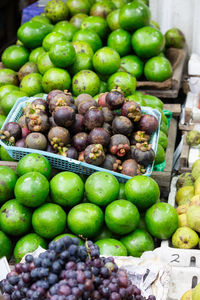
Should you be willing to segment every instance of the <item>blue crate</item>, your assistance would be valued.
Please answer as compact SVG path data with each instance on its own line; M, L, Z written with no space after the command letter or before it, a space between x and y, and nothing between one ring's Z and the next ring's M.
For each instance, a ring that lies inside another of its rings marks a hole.
M27 22L35 16L37 16L41 14L42 13L44 13L44 6L40 6L39 7L38 2L36 2L32 4L23 9L22 18L22 22L20 23L25 24L23 23Z
M120 173L115 172L99 167L72 159L64 157L60 155L38 150L18 147L12 146L7 142L0 140L0 145L2 145L13 159L19 160L26 155L30 153L37 153L42 155L46 157L54 168L72 172L80 174L90 175L97 171L104 171L109 173L113 175L117 178L119 182L125 182L131 178L130 176L124 175ZM29 97L23 97L17 101L7 117L4 123L2 129L6 123L11 122L17 122L23 113L23 109L28 102L30 103L37 98L32 97L28 98ZM156 153L157 149L158 141L158 133L160 126L161 116L160 112L155 109L148 107L142 107L142 113L146 114L150 114L156 117L159 123L159 127L158 127L157 131L152 134L150 142L155 153ZM153 168L153 164L148 166L144 175L149 176L151 175ZM45 95L42 99L46 99Z

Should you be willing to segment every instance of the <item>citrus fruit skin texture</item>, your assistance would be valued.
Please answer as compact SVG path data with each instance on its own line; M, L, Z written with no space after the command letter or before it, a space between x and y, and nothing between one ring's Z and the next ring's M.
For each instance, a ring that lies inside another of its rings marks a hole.
M22 46L12 45L4 50L4 51L1 58L3 63L5 67L11 69L15 71L17 71L28 61L29 57L29 51L25 48Z
M35 210L32 217L32 223L34 231L41 236L45 238L51 239L60 234L63 232L66 226L66 219L67 219L65 211L58 205L57 204L47 203L48 204L44 204Z
M176 230L178 227L178 215L176 211L172 206L167 203L160 203L162 202L154 204L151 208L150 207L147 211L145 216L145 220L147 227L149 233L153 236L159 239L169 239Z
M31 227L31 211L30 209L25 207L16 200L14 199L8 201L1 207L0 214L0 227L3 232L13 236L19 236L24 234L30 231Z
M48 2L45 7L45 15L54 23L58 22L59 21L64 20L68 17L69 11L67 5L63 1L59 0L52 0Z
M136 77L136 79L140 78L143 73L143 62L137 56L133 55L129 55L129 56L122 57L120 63L120 70L125 71L132 74L132 75Z
M45 201L49 193L49 183L46 177L40 173L38 172L28 172L23 175L17 180L14 191L16 199L22 204L29 207L36 207L42 205Z
M51 23L50 19L45 16L41 15L36 15L38 16L33 16L35 17L31 18L31 21L36 21L46 24L51 24Z
M163 49L165 45L165 41L164 37L160 31L154 28L148 26L137 30L137 31L133 33L132 38L132 45L133 49L138 56L142 58L149 58L158 55Z
M63 35L64 35L65 39L66 40L71 42L73 38L73 36L78 30L75 26L67 21L61 21L57 23L54 27L53 32L60 33Z
M56 241L66 236L73 238L75 238L79 240L79 246L80 246L84 245L84 241L80 239L80 238L75 235L69 233L65 233L60 235L59 235L54 238L53 241Z
M125 189L125 184L123 183L119 183L119 193L117 199L120 199L118 200L122 199L126 200Z
M67 3L68 9L69 7L70 15L73 16L79 13L83 13L88 14L90 9L90 4L88 0L68 0Z
M117 51L121 57L126 55L130 53L131 51L131 34L128 32L122 29L118 29L114 31L108 36L108 40L107 43L109 47Z
M165 161L165 151L163 147L159 144L158 143L157 150L155 158L155 164L160 164Z
M136 0L123 6L120 10L119 17L119 21L120 27L124 29L129 31L133 31L139 28L149 25L150 21L151 13L149 7L137 0Z
M43 41L42 45L45 51L49 51L53 43L55 43L59 41L64 41L66 40L65 36L61 33L57 32L52 32L48 34L43 40Z
M107 16L107 20L106 18L109 27L111 31L112 31L116 30L120 28L119 21L119 15L120 9L117 9L115 10L108 14L110 15Z
M96 244L99 247L100 251L100 255L113 256L127 256L127 251L124 245L119 241L115 239L104 239L97 241Z
M7 259L10 259L12 251L12 243L10 239L11 238L8 238L4 232L0 231L0 258L4 257L5 255Z
M14 251L14 258L18 264L27 253L31 253L35 251L39 246L45 249L47 248L47 242L41 237L35 233L32 233L28 234L19 239L15 246Z
M88 15L81 13L77 13L79 14L74 15L70 20L69 22L74 25L77 29L80 29L82 23L84 19L85 19L89 16Z
M125 185L125 192L127 200L131 201L132 203L136 205L138 209L144 210L156 203L160 196L160 191L158 185L155 181L155 180L147 176L138 175L128 180Z
M96 73L92 72L94 71L86 70L82 70L75 75L72 80L72 87L73 95L77 96L83 93L90 94L91 96L95 96L99 91L100 85L100 80Z
M71 66L69 70L70 72L70 74L74 75L83 70L91 70L93 69L92 58L88 55L85 53L79 53L75 55L77 56L76 57L74 62Z
M42 81L42 76L38 73L32 73L27 75L26 75L22 80L20 84L20 90L25 93L29 96L34 96L35 94L43 92Z
M47 52L43 54L38 58L37 62L38 68L38 69L40 73L40 74L44 75L46 71L47 72L50 69L55 67L55 66L51 60L49 56L49 53Z
M0 166L0 203L2 204L6 201L10 199L13 195L15 185L17 180L17 176L15 172L10 168L6 166Z
M24 92L20 90L14 90L9 93L5 94L1 101L1 107L3 111L4 114L7 115L8 115L8 114L18 99L24 97L28 95Z
M39 48L34 48L36 49L32 50L29 56L29 61L32 62L37 63L37 59L43 54L45 53L45 51L43 47L37 47Z
M16 171L19 176L21 176L29 172L34 172L32 171L38 172L45 176L48 179L50 179L51 173L51 166L47 158L39 154L35 153L30 153L25 156L18 162Z
M113 233L105 226L103 226L99 232L95 237L94 240L95 242L103 239L108 239L113 237Z
M6 116L2 115L0 115L0 129L1 129L6 119Z
M75 50L73 46L70 42L64 41L58 41L52 45L49 52L49 56L51 60L56 67L63 67L63 68L67 67L72 64L75 60L76 54Z
M8 153L5 149L5 148L1 146L0 149L0 156L2 161L15 161Z
M89 43L82 41L77 41L72 43L75 49L76 53L77 54L81 53L85 53L86 54L92 58L94 54L94 52L92 48Z
M71 172L62 172L53 177L53 178L50 183L50 189L51 195L53 202L54 202L62 206L73 206L77 204L82 200L84 191L84 184L80 177L76 174Z
M140 217L140 215L136 206L129 201L125 200L116 200L111 203L106 207L105 214L105 221L108 228L113 232L117 234L122 235L127 234L136 229L139 223Z
M42 86L45 92L48 93L52 90L56 89L63 90L67 89L68 90L71 84L71 78L69 74L66 70L57 68L52 68L45 72L44 76L43 74L42 82Z
M11 92L15 90L16 92L16 90L19 91L19 87L16 86L12 84L7 84L9 85L4 85L0 87L0 106L1 104L1 100L6 94Z
M171 28L165 33L166 45L168 47L183 48L185 44L185 37L181 30L180 30L177 28Z
M82 235L86 238L90 238L95 236L99 231L101 228L103 224L103 218L104 218L102 210L97 206L93 204L89 203L83 203L77 205L71 209L68 215L68 226L71 231L75 234L78 235Z
M162 57L156 56L158 57L154 57L147 61L144 67L144 73L147 80L152 81L162 82L168 79L172 76L172 68L170 63L169 60L164 57Z
M104 38L107 33L108 29L106 20L98 16L90 16L85 19L84 20L81 25L81 29L87 29L95 31L100 37L100 38Z
M29 21L20 26L17 32L17 36L24 46L30 49L33 49L41 46L42 44L42 42L45 36L53 30L53 25L49 24L45 24L37 21Z
M18 80L17 73L14 71L10 69L4 68L5 69L0 69L0 87L5 86L3 85L7 85L9 84L17 86L18 84Z
M126 96L133 94L136 88L137 82L135 77L128 73L124 72L116 72L109 77L108 82L108 90L110 91L115 88L119 86L124 93L125 97Z
M119 184L116 178L111 174L101 171L100 172L96 172L89 176L85 184L85 189L86 195L89 201L97 205L101 206L105 206L117 199L119 192Z
M110 75L116 72L118 69L120 65L120 57L118 53L114 49L107 47L103 47L105 48L100 49L94 54L93 59L93 64L95 71L103 75Z
M75 42L80 41L87 42L92 48L95 53L98 49L102 48L102 42L98 34L97 35L94 31L87 29L83 29L85 30L80 30L75 33L72 41Z
M152 238L148 232L146 230L142 229L136 229L135 231L126 236L122 237L120 241L121 241L126 248L128 253L128 255L130 255L134 257L140 257L143 253L145 251L150 251L154 250L154 242Z

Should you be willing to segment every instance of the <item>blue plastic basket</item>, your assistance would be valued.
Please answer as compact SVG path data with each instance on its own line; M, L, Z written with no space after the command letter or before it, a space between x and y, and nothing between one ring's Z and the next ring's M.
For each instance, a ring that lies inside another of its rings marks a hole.
M17 147L9 145L9 143L4 141L0 140L0 144L4 147L11 157L16 160L19 160L26 155L30 153L37 153L42 155L46 157L54 168L73 172L81 174L89 175L97 171L105 171L113 175L117 178L119 182L125 182L131 178L130 176L124 175L120 173L115 172L99 167L72 159L64 157L60 155L38 150L26 148ZM23 97L18 100L13 107L6 119L2 127L3 128L6 123L11 122L17 122L23 114L23 109L27 102L31 102L37 99L33 97L27 98L29 97ZM161 116L160 112L155 109L148 107L142 107L142 113L146 114L150 114L156 117L159 123L159 126L156 132L155 131L151 137L150 142L155 153L156 153L157 149L158 141L158 133L160 126ZM153 164L148 166L144 175L149 176L151 175L153 168ZM45 95L42 99L46 99Z

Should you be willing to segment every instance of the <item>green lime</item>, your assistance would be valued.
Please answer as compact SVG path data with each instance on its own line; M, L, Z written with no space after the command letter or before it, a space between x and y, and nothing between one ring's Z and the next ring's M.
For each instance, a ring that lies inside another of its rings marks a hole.
M48 34L43 40L42 45L45 51L49 51L53 43L55 43L59 41L66 41L66 40L65 36L61 33L57 32L52 32Z
M105 206L113 201L117 199L119 192L119 183L115 177L111 174L101 171L100 172L96 172L89 176L85 184L85 189L88 200L96 205Z
M111 31L112 31L116 30L120 28L119 21L119 15L120 9L116 9L109 13L109 15L108 15L106 20L107 20L108 25Z
M81 29L87 29L92 30L98 34L100 38L105 38L106 35L108 31L108 26L106 20L105 21L102 17L96 16L90 16L83 20L83 21L81 25Z
M155 164L160 164L165 161L165 151L163 147L159 144L157 146L157 151L155 157Z
M178 227L178 215L175 208L170 205L171 204L161 202L155 204L147 210L145 217L145 220L147 228L150 234L159 239L169 239L176 230Z
M84 20L88 17L88 15L81 13L77 13L79 14L74 15L70 20L69 22L74 25L77 29L80 29L81 25L81 24L83 21Z
M140 219L140 215L136 206L129 201L125 200L116 200L108 205L106 208L105 213L105 221L108 228L113 232L117 234L122 235L129 233L137 228Z
M123 244L119 241L115 239L107 238L108 239L103 239L96 242L95 244L99 247L100 251L100 255L107 256L127 256L127 251Z
M152 81L162 82L168 79L172 76L172 68L171 64L167 58L163 57L155 56L147 61L144 68L144 73L147 80Z
M99 94L107 92L107 83L103 81L100 81L100 83Z
M127 2L126 0L111 0L114 5L116 8L120 8L124 6Z
M51 24L51 22L49 18L48 18L44 15L45 16L41 15L36 15L38 16L33 16L35 17L31 18L31 21L37 21L41 23L47 24Z
M18 175L21 176L29 172L38 172L45 176L48 179L50 179L51 173L51 166L47 158L39 154L35 153L31 153L26 155L22 158L20 160L18 163L17 168L16 170Z
M12 243L9 237L7 237L5 233L2 231L0 231L0 258L4 257L4 256L8 259L10 259L12 252Z
M37 59L43 54L45 53L45 51L43 47L39 47L31 51L29 58L29 61L32 62L37 63Z
M154 204L158 200L160 196L160 192L159 187L155 180L147 176L139 175L128 180L125 185L125 192L127 200L131 201L131 202L137 206L137 208L141 209L143 210L148 208Z
M68 226L71 231L75 234L78 235L82 235L86 238L90 238L96 236L100 229L103 224L103 213L101 209L97 206L93 204L89 203L83 203L75 206L69 211L68 218Z
M25 48L23 46L13 45L11 46L10 46L4 50L1 58L2 60L2 62L6 68L13 69L11 70L17 71L28 61L29 57L29 51Z
M45 176L38 172L28 172L23 175L17 180L14 191L16 199L22 204L29 207L36 207L42 205L45 201L49 193L49 183Z
M103 226L97 235L94 240L95 242L100 240L105 239L111 238L113 237L113 233L105 226Z
M100 80L98 76L93 71L89 70L82 70L75 75L72 80L72 87L73 95L77 96L83 93L90 94L91 96L95 96L99 91L100 85Z
M26 254L34 252L39 246L45 249L47 249L47 244L45 240L41 237L35 233L31 233L29 234L28 234L19 239L16 244L14 250L14 256L16 263L19 263Z
M80 246L84 245L84 241L75 235L69 233L66 233L59 235L54 238L53 241L56 241L62 238L67 236L73 238L75 238L79 240L79 246Z
M126 55L130 53L131 51L131 37L130 33L122 29L118 29L114 31L108 36L108 40L107 43L110 48L112 48L118 52L121 57Z
M42 83L42 76L38 73L32 73L27 75L22 79L22 80L20 84L20 90L25 93L29 96L34 96L35 94L43 92Z
M85 53L79 53L75 55L77 56L76 57L74 63L69 67L70 74L74 75L79 72L83 70L92 70L93 68L92 60L91 56L90 56Z
M15 90L11 91L12 92L6 94L1 100L1 107L3 111L4 114L7 115L8 115L8 114L18 99L22 98L23 97L27 96L27 93L23 92L25 91L18 90Z
M165 133L163 133L160 129L159 131L159 138L158 142L165 150L167 147L168 143L168 139Z
M89 43L82 41L77 41L72 43L75 49L76 53L77 54L81 53L85 53L86 54L92 58L94 54L93 50Z
M64 41L56 41L51 47L49 52L49 56L51 60L56 67L63 67L63 68L67 67L72 64L75 60L76 54L75 50L73 46L70 42Z
M2 161L15 161L8 153L5 149L5 148L1 146L0 149L0 157Z
M14 188L17 180L17 176L15 172L10 168L6 166L0 166L0 202L1 204L8 200L13 196L14 192Z
M17 86L19 82L18 79L17 73L14 71L10 69L4 68L2 69L0 69L0 87L1 87L5 85L13 85Z
M165 40L164 37L160 31L154 28L147 26L140 29L133 33L132 38L132 45L133 49L138 56L144 58L149 58L158 55L163 49L165 44Z
M108 90L110 91L115 88L118 87L123 91L125 96L127 96L133 94L136 88L137 83L136 78L132 75L128 73L124 72L116 72L109 77L108 82Z
M120 66L120 70L123 71L127 72L131 74L136 77L136 79L140 78L142 76L143 72L143 63L140 58L134 55L129 55L121 58Z
M117 199L121 200L119 199L125 199L126 201L125 188L125 184L123 183L119 183L119 189L120 187L118 197Z
M138 0L125 4L120 10L119 17L119 21L120 27L124 29L132 32L139 28L149 25L150 21L151 15L150 9L145 4Z
M84 191L84 184L80 177L76 174L71 172L62 172L53 177L50 183L50 189L52 200L56 203L63 206L73 206L77 204L82 200Z
M77 27L67 21L62 21L58 22L55 26L53 31L57 33L62 33L65 38L65 40L70 41L72 41L74 34L78 31Z
M1 129L6 119L6 116L4 115L0 115L0 129Z
M46 5L44 10L45 14L48 18L49 19L54 23L58 22L59 21L64 20L68 17L69 11L67 4L61 0L50 0Z
M26 63L19 69L18 74L19 81L21 82L24 77L29 74L34 73L39 73L38 67L36 63L30 62L29 61Z
M36 21L30 21L25 23L20 26L17 32L17 36L19 40L23 43L23 45L29 49L33 49L41 46L42 44L42 42L45 36L53 30L53 25L51 24L46 24Z
M128 253L128 255L135 257L139 257L146 251L150 251L154 250L154 242L151 236L146 230L142 229L136 229L135 231L126 236L122 237L120 241L121 241L126 248Z
M107 0L101 0L103 1L99 1L93 4L90 10L90 15L93 16L99 16L106 19L107 15L114 9L114 6L112 2Z
M120 57L118 53L114 49L107 47L103 47L96 52L93 57L93 64L95 71L101 74L106 75L110 75L116 72L118 69L120 65Z
M4 85L0 87L0 103L1 101L1 100L6 94L11 92L15 90L15 91L19 91L19 87L11 84L7 84L9 85Z
M186 42L185 37L183 33L180 29L176 28L171 28L165 33L166 45L168 47L180 48L180 49L184 47L185 43Z
M147 106L149 106L153 108L160 108L162 110L164 106L164 104L160 99L156 97L151 95L143 94L142 96L145 101Z
M66 226L66 221L67 217L65 212L59 205L51 203L46 203L41 206L34 211L32 218L32 223L34 231L41 236L45 238L51 239L60 234L63 232Z
M91 46L94 52L95 52L99 49L102 48L102 42L98 34L93 31L88 29L83 29L85 30L80 30L75 33L73 37L73 42L81 41L86 42Z
M69 7L70 15L73 16L77 14L80 13L88 14L90 10L90 2L87 0L68 0L67 3L68 9Z
M45 73L43 76L42 81L42 85L45 92L48 93L51 91L56 89L61 90L68 90L71 84L71 78L68 72L65 70L58 68L52 68L45 72Z
M166 122L161 122L160 126L160 130L164 133L165 133L166 136L168 136L168 128L166 124L164 123Z
M3 204L0 211L0 227L3 232L9 234L9 235L18 236L22 235L30 231L31 227L31 211L30 209L25 207L16 200L14 199L15 200L10 200Z
M47 52L43 54L38 58L37 63L39 71L43 76L44 74L44 73L50 69L55 67L55 66L52 62L49 56L49 53Z

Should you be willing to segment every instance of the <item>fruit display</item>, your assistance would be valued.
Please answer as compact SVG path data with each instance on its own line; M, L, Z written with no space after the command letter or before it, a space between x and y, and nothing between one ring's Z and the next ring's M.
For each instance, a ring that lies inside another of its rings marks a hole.
M178 212L169 204L160 202L160 191L156 182L150 177L138 175L128 180L125 184L119 183L113 175L102 171L96 172L88 177L65 171L52 176L50 163L43 155L33 153L25 156L20 160L15 171L5 166L0 166L0 199L1 203L0 216L0 241L1 247L0 256L6 255L9 260L13 254L16 263L20 262L25 254L35 251L39 245L46 249L48 242L59 240L63 237L77 237L80 245L89 239L97 245L101 255L112 256L129 256L140 257L144 251L152 251L159 240L170 238L178 227Z
M184 46L185 40L183 33L178 28L172 28L164 36L151 19L151 13L146 1L137 0L131 1L118 1L112 0L104 1L70 1L52 0L47 3L44 14L34 17L29 21L20 26L17 32L18 41L4 50L1 57L4 68L0 70L0 88L5 86L4 93L0 92L0 108L6 116L18 98L25 96L34 96L41 93L48 93L55 89L63 90L68 89L75 97L83 93L87 93L94 97L103 91L108 92L119 86L126 96L132 95L136 88L137 80L147 80L158 82L164 81L172 77L172 65L165 56L166 47L175 47L180 48Z
M114 89L109 92L102 93L99 97L97 102L87 93L82 94L75 98L68 91L54 90L47 94L46 100L39 98L27 103L23 109L23 115L19 118L18 122L10 122L6 123L1 131L0 139L17 147L29 148L39 150L43 150L66 157L84 162L126 175L132 177L146 172L146 168L154 162L155 157L155 153L152 147L151 138L158 128L159 124L159 120L152 114L142 113L142 107L136 102L130 101L124 97L124 93L119 89ZM167 143L167 138L161 130L159 136L159 141L166 149Z
M128 299L132 300L136 299L141 300L156 300L156 297L152 295L146 298L141 295L141 291L137 286L133 285L126 271L122 269L118 268L113 257L100 257L98 246L92 243L92 241L86 241L84 246L78 245L79 239L66 236L56 241L49 242L48 249L44 252L40 253L38 257L34 257L30 254L25 256L25 262L16 264L13 269L1 283L4 294L4 299L8 300L21 299L48 299L57 300L96 299L123 300Z

